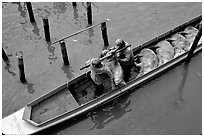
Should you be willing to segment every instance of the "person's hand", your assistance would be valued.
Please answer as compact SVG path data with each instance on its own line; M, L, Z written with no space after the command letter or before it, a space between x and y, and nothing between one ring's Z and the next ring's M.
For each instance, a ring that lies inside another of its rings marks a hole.
M108 54L114 54L116 50L112 50L108 52L110 53Z
M106 55L108 55L106 54L110 51L108 50L103 50L101 54L102 58L103 57Z
M116 88L114 84L113 83L112 88L114 90Z

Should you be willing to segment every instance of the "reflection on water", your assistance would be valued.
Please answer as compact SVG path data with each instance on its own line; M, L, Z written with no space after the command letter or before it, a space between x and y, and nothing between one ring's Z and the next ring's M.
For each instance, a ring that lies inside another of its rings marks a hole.
M189 63L183 63L182 66L183 64L182 71L182 80L178 88L178 91L179 99L174 102L176 103L174 103L177 108L180 108L178 107L182 104L180 103L184 103L185 100L183 98L183 91L186 81L188 75Z
M99 10L99 7L92 2L92 5L97 8L97 14Z
M100 107L93 112L89 113L89 117L90 116L92 121L94 124L94 126L89 130L95 129L93 128L100 129L104 128L106 124L110 123L111 121L119 119L126 113L131 111L131 109L127 109L129 106L131 102L129 99L130 94L126 94L122 96L109 103L105 106ZM104 107L103 108L103 109L100 108Z
M24 28L26 23L27 23L26 16L26 9L25 2L23 2L23 6L22 7L21 2L12 2L12 4L17 4L18 6L18 10L20 13L21 18L20 19L20 24L23 24L23 29L26 31Z
M71 68L70 66L63 65L63 67L61 67L64 72L65 73L67 78L70 79L74 78L73 72L74 72Z
M33 94L35 90L34 87L33 89L34 84L26 82L28 91L29 94Z
M17 75L12 71L10 70L11 66L11 65L7 63L5 67L5 71L6 69L10 75L11 74L13 76Z
M39 36L40 36L39 31L39 29L36 22L32 22L34 23L30 23L33 25L34 29L32 30L33 32L34 33Z
M182 78L181 84L180 84L178 92L179 92L179 98L181 102L184 101L182 96L182 92L185 85L188 74L189 63L188 65L188 63L184 63L183 65Z
M94 36L94 32L93 28L89 28L91 29L87 29L88 34L89 38L86 42L85 40L84 43L85 45L89 45L93 43L92 42L91 37ZM87 28L91 26L91 25L88 24L86 27Z
M11 64L10 66L10 61L8 60L8 61L4 63L6 63L5 70L7 70L9 74L12 74L10 75L15 76L17 74L13 72L12 69ZM13 55L11 54L6 55L9 57ZM13 70L15 69L14 67Z
M67 9L67 4L64 2L54 2L54 9L57 9L57 12L60 13L65 13Z
M47 42L47 46L48 44L47 48L50 53L51 53L48 58L49 60L54 61L58 58L56 57L55 56L55 47L53 47L51 42ZM52 64L52 62L49 63Z
M67 9L67 4L64 2L54 2L54 4L53 8L57 10L56 13L57 11L57 19L59 19L60 14L65 13Z
M93 36L94 35L94 31L93 28L91 28L87 30L88 32L89 38ZM87 25L86 29L87 28L91 26L92 25Z
M18 6L18 11L20 11L20 16L24 17L25 19L26 17L26 12L25 7L25 3L22 4L24 4L22 8L22 6L20 2L12 2L12 4L17 4Z
M51 7L45 6L42 8L37 8L35 11L35 15L36 13L39 17L44 18L48 17L47 18L51 15L51 10L53 9L49 8Z
M75 21L77 22L79 17L78 12L77 6L73 6L73 11L74 9L73 13ZM75 24L76 24L76 23L75 22Z

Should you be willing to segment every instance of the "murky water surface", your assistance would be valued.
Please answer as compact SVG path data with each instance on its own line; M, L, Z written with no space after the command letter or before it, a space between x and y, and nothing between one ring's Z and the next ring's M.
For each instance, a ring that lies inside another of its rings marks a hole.
M64 66L59 43L53 44L45 42L43 23L42 18L46 16L49 20L51 39L52 42L89 26L86 17L86 2L78 2L76 7L72 7L72 3L64 2L53 2L45 3L33 2L32 5L36 23L30 23L29 16L27 10L26 4L22 2L12 2L14 3L2 2L2 46L8 55L10 61L9 65L2 61L2 116L5 117L22 108L28 103L60 85L74 78L87 71L87 70L80 71L79 68L83 66L85 61L93 57L97 57L101 52L104 47L101 32L100 26L88 30L80 34L65 40L66 45L69 58L70 66ZM45 131L40 134L200 134L201 130L201 100L202 88L201 84L202 78L201 61L202 63L201 53L194 57L189 65L182 64L173 69L151 82L122 96L114 101L94 110L88 114L80 117L71 122L65 122L54 128ZM118 38L122 38L131 43L133 48L197 16L201 15L202 3L102 3L94 2L92 5L93 25L105 19L109 18L110 20L107 24L110 47L114 45L114 41ZM15 54L20 51L24 52L23 53L25 72L27 82L23 84L19 81L18 63Z

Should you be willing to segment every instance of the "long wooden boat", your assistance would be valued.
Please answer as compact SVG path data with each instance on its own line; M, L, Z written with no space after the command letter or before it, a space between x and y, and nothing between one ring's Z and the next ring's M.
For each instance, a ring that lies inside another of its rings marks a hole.
M38 132L62 122L68 120L85 113L99 106L112 100L138 86L156 77L185 59L188 54L188 50L186 52L174 58L162 65L138 77L138 68L132 69L131 76L129 82L127 82L127 85L118 87L114 90L111 89L110 83L108 77L104 77L104 81L103 83L104 87L103 92L105 93L99 96L100 97L95 97L95 90L102 90L97 88L90 76L90 71L87 72L72 80L67 83L65 83L55 89L35 100L28 104L20 110L2 119L2 134L32 134ZM153 48L159 42L163 40L167 40L173 35L179 32L181 32L186 28L190 26L197 27L201 24L202 17L199 16L163 34L133 49L134 56L136 56L142 49L147 48ZM199 43L194 52L195 53L200 52L202 48L202 43Z

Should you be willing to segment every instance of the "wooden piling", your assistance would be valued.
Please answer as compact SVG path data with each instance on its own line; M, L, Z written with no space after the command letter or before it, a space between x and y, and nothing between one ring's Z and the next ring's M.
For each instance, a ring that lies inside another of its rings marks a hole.
M32 8L31 2L26 2L27 8L29 14L30 20L32 23L35 22L34 16Z
M195 50L200 39L202 34L202 26L200 26L199 30L194 40L190 50L189 51L188 55L186 59L186 62L190 62L190 60L192 57L194 50Z
M104 41L104 46L108 46L109 44L108 40L107 31L106 22L102 22L101 25L102 37Z
M19 52L17 56L18 60L19 73L20 81L23 83L27 82L26 81L25 75L24 68L23 56L22 52Z
M44 19L43 17L43 22L44 30L45 38L47 42L50 42L50 33L49 26L49 22L47 17L45 17Z
M92 24L92 15L91 2L87 2L87 14L88 24Z
M76 7L77 6L76 2L72 2L73 7Z
M63 61L64 61L64 65L69 65L68 55L67 54L66 45L64 41L60 41L61 49Z
M3 48L2 49L2 57L5 62L8 63L9 61L8 57L5 52Z

